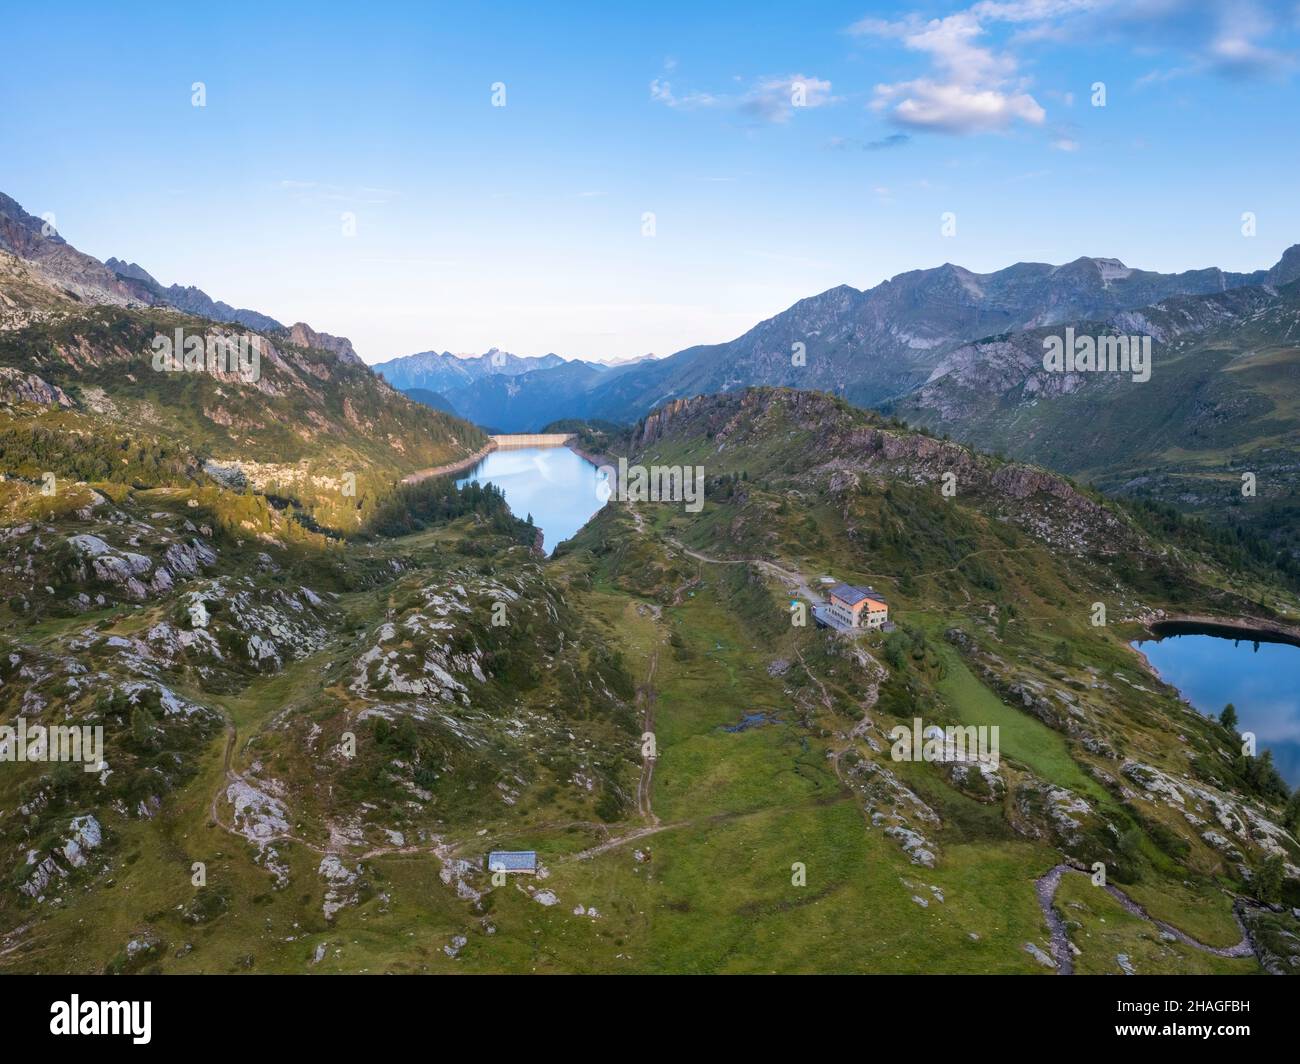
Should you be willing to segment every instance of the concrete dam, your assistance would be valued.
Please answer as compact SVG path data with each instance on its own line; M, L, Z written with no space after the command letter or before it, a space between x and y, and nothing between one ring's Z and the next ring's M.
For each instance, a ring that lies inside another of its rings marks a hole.
M531 434L506 434L492 435L490 438L495 445L495 449L506 449L528 447L562 446L575 438L574 434L552 433L535 433Z

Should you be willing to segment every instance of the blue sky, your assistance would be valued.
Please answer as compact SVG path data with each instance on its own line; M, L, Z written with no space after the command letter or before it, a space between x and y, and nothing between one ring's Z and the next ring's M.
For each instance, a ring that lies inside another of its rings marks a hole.
M494 345L522 354L625 357L729 339L798 299L843 282L865 288L899 272L952 261L983 272L1020 260L1063 262L1088 253L1162 271L1214 265L1243 270L1267 266L1300 237L1299 2L1156 0L985 0L973 4L749 3L564 4L549 12L526 4L212 5L27 5L5 15L13 46L0 67L0 187L35 214L53 213L61 234L86 252L137 261L165 283L196 284L214 297L351 338L367 362L431 348L478 353ZM192 107L192 83L204 82L207 106ZM1242 213L1255 213L1256 236L1242 236ZM1092 106L1093 83L1105 83L1106 107ZM956 235L941 235L944 213L956 214ZM491 104L496 82L505 83L505 107ZM654 236L643 236L644 213L654 213Z

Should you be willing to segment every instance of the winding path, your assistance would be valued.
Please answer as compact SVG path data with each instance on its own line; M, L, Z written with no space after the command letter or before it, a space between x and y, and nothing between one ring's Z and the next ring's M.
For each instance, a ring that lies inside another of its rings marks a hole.
M1055 866L1036 880L1035 887L1042 913L1049 928L1052 955L1057 965L1057 974L1066 975L1074 974L1073 954L1063 917L1055 905L1055 895L1064 874L1070 872L1087 876L1088 871L1063 863ZM1107 884L1103 888L1130 914L1148 921L1180 942L1191 947L1216 956L1228 958L1255 956L1255 951L1248 933L1239 915L1234 908L1234 918L1243 936L1237 944L1227 947L1207 946L1169 923L1153 917L1140 905L1114 886Z
M658 660L658 650L651 657L646 683L637 691L637 699L643 706L643 749L645 744L644 736L649 734L652 752L643 754L641 775L638 788L637 802L639 814L653 826L657 827L661 823L652 806L653 777L657 751L654 736L654 715L656 700L656 692L653 684Z

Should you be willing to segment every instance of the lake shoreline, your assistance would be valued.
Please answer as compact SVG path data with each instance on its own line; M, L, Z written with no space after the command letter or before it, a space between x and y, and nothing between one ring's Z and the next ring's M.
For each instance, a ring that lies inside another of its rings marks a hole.
M416 471L401 478L401 484L414 484L433 477L449 475L462 472L473 467L498 448L495 441L490 440L487 444L477 452L458 461L441 466Z
M1170 616L1161 614L1146 618L1145 632L1134 633L1129 646L1141 667L1157 684L1174 690L1188 712L1209 720L1219 720L1224 706L1235 706L1240 734L1257 734L1261 752L1269 751L1278 774L1292 788L1300 785L1300 632L1287 623L1254 618L1191 614Z
M1186 614L1161 614L1147 614L1141 620L1142 626L1154 640L1180 635L1203 634L1232 639L1283 644L1300 647L1300 626L1260 618Z
M571 441L564 445L580 457L589 462L599 470L604 466L617 467L617 457L594 454L586 451Z
M548 561L557 546L577 533L602 507L597 486L599 465L597 460L573 445L574 441L559 434L532 434L528 436L494 437L489 452L478 460L458 463L459 472L453 475L457 484L471 480L495 485L503 494L511 513L520 520L530 518L537 531L529 553ZM530 440L515 446L509 445L521 439Z

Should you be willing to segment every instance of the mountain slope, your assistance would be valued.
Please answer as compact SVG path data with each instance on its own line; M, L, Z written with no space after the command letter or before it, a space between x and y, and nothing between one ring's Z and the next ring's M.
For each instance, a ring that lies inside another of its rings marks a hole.
M452 405L442 394L419 388L408 388L402 392L413 400L436 410L440 410L454 416L459 416Z
M460 460L479 450L486 440L473 426L407 399L368 370L345 339L318 333L302 323L266 335L188 315L166 305L147 305L122 296L108 270L64 243L42 236L26 260L0 250L0 431L8 470L24 476L158 483L164 475L148 466L165 452L170 476L183 467L187 480L203 484L215 476L236 487L246 483L301 505L308 516L350 532L360 529L388 490L403 474ZM202 368L207 351L218 343L245 344L246 373L225 362L216 371ZM178 339L200 343L204 351L195 370L170 370L159 350L180 350ZM144 455L143 466L125 458L114 471L113 446Z
M1283 549L1300 552L1293 519L1300 511L1300 481L1294 457L1300 452L1300 283L1242 288L1214 295L1180 297L1100 321L1071 323L1077 335L1143 335L1152 337L1153 363L1148 382L1120 373L1054 373L1043 369L1044 338L1063 335L1063 328L1043 328L982 340L955 350L936 368L930 381L892 406L900 417L977 445L1082 476L1105 490L1148 496L1221 522L1250 525L1275 535ZM1255 495L1242 494L1242 474L1255 474Z
M611 370L580 361L572 361L550 368L541 368L513 374L486 374L465 385L443 391L444 397L463 417L498 432L536 432L555 418L555 410L563 408L572 396L586 391L609 374Z
M281 323L266 315L243 308L235 308L221 301L214 300L197 287L174 284L168 287L163 286L138 264L129 264L110 256L104 265L122 280L134 282L133 291L147 293L154 301L166 304L196 316L216 321L235 323L263 332L279 332L286 329Z
M236 324L269 336L282 337L302 346L314 346L356 356L347 340L316 333L302 322L288 328L269 316L247 308L237 308L211 297L197 287L174 284L165 288L141 266L112 257L103 263L69 245L50 224L29 214L13 199L0 192L0 250L28 262L42 282L61 293L96 304L168 306L207 320Z
M836 818L796 824L787 807L789 780L820 778L798 758L801 740L850 797L867 841L863 846L842 826L838 841L852 857L818 878L820 913L800 910L819 932L894 898L890 919L926 900L933 948L894 951L882 970L996 970L1008 954L974 959L969 943L989 936L1014 950L1036 949L1061 961L1042 935L1034 884L1055 864L1105 865L1109 882L1182 929L1205 919L1216 925L1215 944L1239 944L1242 935L1221 890L1250 896L1255 870L1274 858L1288 865L1290 897L1300 897L1300 845L1283 825L1285 792L1237 755L1234 735L1186 706L1129 647L1151 617L1194 610L1274 623L1273 603L1296 631L1296 596L1278 590L1267 566L1251 572L1222 563L1194 537L1152 531L1132 513L1041 469L1002 461L917 433L822 394L761 389L675 402L650 414L624 441L631 461L646 467L703 466L707 503L697 515L663 503L607 508L561 552L561 564L591 565L603 585L662 603L673 656L658 669L660 730L654 810L666 820L703 819L739 807L763 827L709 832L709 851L727 867L745 853L762 868L802 846L835 863L816 841ZM792 607L822 575L873 587L888 601L897 632L866 636L855 648L792 622ZM892 732L918 718L927 725L1000 728L1002 765L992 772L894 758ZM1069 934L1085 970L1114 970L1114 954L1139 945L1150 929L1134 925L1117 945L1095 900L1077 908ZM1142 971L1204 971L1198 956L1143 949ZM993 932L975 911L992 875L1005 924ZM690 842L674 832L658 837L655 860L684 861ZM768 919L782 892L748 883ZM722 915L706 894L679 886L691 907ZM735 722L758 733L746 745L718 733ZM684 936L689 917L664 914L665 934ZM852 886L864 866L880 870L863 891ZM784 695L761 688L764 675L783 679ZM1107 624L1092 625L1097 601L1107 607Z

